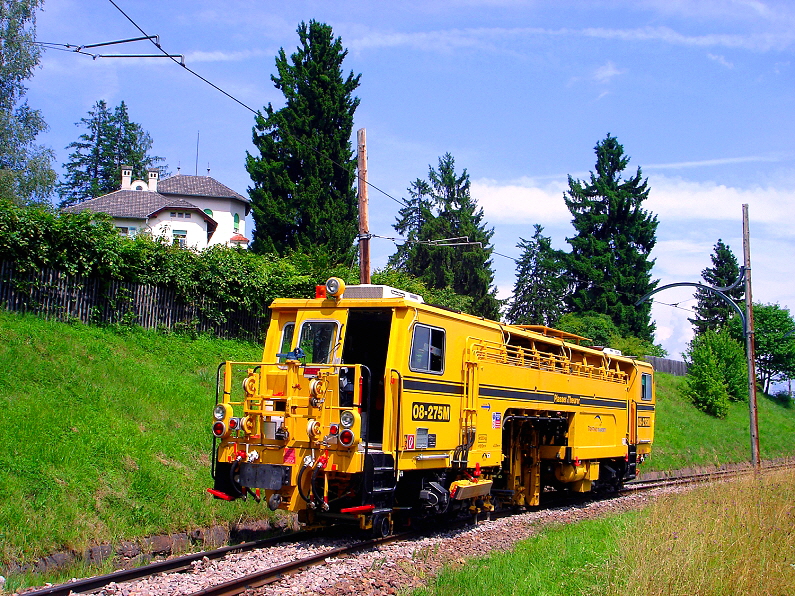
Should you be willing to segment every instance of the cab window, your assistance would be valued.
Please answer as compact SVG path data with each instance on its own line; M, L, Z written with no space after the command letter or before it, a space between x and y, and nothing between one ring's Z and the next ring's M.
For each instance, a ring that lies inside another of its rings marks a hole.
M641 380L641 399L645 401L652 401L652 375L647 373L642 373Z
M302 349L305 354L305 361L311 363L324 364L331 363L332 358L337 336L337 323L332 321L305 321L301 327L301 332L298 346Z
M444 369L445 331L442 329L416 324L413 333L409 369L418 372L442 373Z
M287 354L290 350L292 345L295 327L295 322L289 322L284 325L282 333L282 338L278 354ZM282 356L277 359L280 363L286 361L286 356Z

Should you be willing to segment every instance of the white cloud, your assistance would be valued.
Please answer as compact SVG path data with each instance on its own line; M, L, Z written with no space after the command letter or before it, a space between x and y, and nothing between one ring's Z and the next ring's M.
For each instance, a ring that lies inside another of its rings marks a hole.
M727 68L732 69L734 68L734 63L730 62L722 55L716 55L708 52L707 56L709 59L714 61L718 63Z
M196 51L185 55L186 63L209 62L219 62L240 61L259 56L266 55L265 51L259 50L246 50L244 51L229 52L225 51Z
M737 188L711 182L697 182L660 175L649 175L649 183L652 190L645 206L658 215L660 219L684 221L725 220L740 220L742 204L748 204L751 221L772 225L771 233L795 239L795 229L781 223L795 221L795 190L792 186Z
M775 162L780 161L780 158L775 156L744 156L746 157L726 158L720 158L714 159L683 162L678 162L663 164L648 164L643 166L643 170L670 169L675 169L710 166L729 165L734 164L756 162Z
M506 47L514 47L517 41L523 38L569 36L636 42L658 42L676 46L733 48L757 51L783 50L795 44L795 31L788 27L781 32L768 31L763 33L686 35L664 26L620 29L600 28L573 29L569 28L550 29L542 28L472 28L441 30L408 33L371 30L358 32L358 36L350 37L347 46L354 50L385 47L412 47L420 50L448 52L463 48L506 51Z
M542 187L535 185L532 181L525 179L504 184L488 179L479 179L472 182L472 195L484 209L486 219L491 223L539 223L545 226L569 221L571 217L562 198L562 194L566 187L562 182L553 182Z
M611 79L626 72L625 70L618 69L612 61L607 61L607 63L596 69L592 76L593 79L599 83L609 83Z

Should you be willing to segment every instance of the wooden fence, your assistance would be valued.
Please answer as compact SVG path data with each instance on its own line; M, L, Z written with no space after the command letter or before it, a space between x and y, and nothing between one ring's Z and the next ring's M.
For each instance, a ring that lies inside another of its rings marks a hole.
M643 358L651 363L656 371L672 374L676 376L686 376L688 368L686 363L682 361L663 358L650 356Z
M0 266L0 304L7 310L17 312L30 312L61 321L78 320L84 323L123 323L136 324L147 329L192 330L202 333L212 333L220 337L260 341L266 329L269 316L265 307L262 314L230 310L224 313L222 322L205 315L206 297L201 297L191 303L178 299L174 288L70 275L62 271L48 268L29 273L19 272L13 262L1 261Z

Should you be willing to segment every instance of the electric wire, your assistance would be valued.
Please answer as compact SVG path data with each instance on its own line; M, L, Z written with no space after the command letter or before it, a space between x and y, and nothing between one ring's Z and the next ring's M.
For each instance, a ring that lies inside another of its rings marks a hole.
M113 0L108 0L142 35L150 40L164 55L168 57L174 62L201 80L226 96L244 108L256 115L261 115L259 111L254 109L242 101L190 68L185 64L178 61L171 55L162 48L161 44L153 39ZM346 167L319 151L318 149L307 144L296 137L289 131L285 130L284 132L296 143L316 153L338 167L344 170ZM355 175L357 179L364 181L370 187L402 206L407 206L406 201L397 199L377 186L361 178L357 172Z

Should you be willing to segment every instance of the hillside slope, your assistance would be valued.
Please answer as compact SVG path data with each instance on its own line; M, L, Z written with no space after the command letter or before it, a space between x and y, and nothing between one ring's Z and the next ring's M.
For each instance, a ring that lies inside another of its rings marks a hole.
M209 483L210 424L217 366L223 359L260 360L261 349L251 344L203 338L197 339L139 331L124 331L54 322L0 311L0 426L3 438L0 458L0 561L29 560L67 547L80 552L87 544L205 526L251 513L262 515L262 509L243 503L217 502L204 492Z
M215 501L204 492L209 485L210 418L218 362L226 359L259 360L262 349L251 344L202 338L197 339L140 331L125 331L53 322L0 311L0 426L3 430L0 462L0 563L32 560L61 549L83 550L90 544L185 530L268 515L267 507L252 503ZM695 410L679 392L684 379L658 374L658 422L652 457L640 470L676 469L689 466L749 460L747 404L733 404L727 420L717 420ZM795 436L795 411L767 398L760 398L760 429L763 458L770 458L795 453L790 444Z
M696 409L684 394L685 378L657 373L657 418L654 443L651 458L641 466L641 471L681 469L687 467L750 461L749 407L747 402L730 404L729 413L725 419L717 419ZM758 417L760 441L760 452L763 460L795 455L795 404L781 401L764 395L760 392L758 396Z

